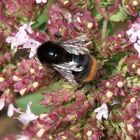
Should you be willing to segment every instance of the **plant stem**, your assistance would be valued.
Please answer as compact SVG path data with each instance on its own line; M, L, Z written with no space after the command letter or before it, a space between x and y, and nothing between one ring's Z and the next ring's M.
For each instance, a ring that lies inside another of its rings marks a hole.
M106 36L106 32L108 21L106 18L103 22L102 31L102 40L104 40Z

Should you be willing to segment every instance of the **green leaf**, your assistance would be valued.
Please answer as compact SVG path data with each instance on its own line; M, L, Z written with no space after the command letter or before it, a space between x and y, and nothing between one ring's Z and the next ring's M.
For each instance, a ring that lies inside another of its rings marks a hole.
M90 12L93 17L96 17L94 18L98 21L101 21L103 18L101 14L97 12L97 10L93 7L90 9L89 10Z
M114 33L114 28L113 24L109 21L108 22L106 32L106 36L111 35L115 34Z
M96 10L94 2L92 0L88 0L90 1L87 1L88 6L87 7L93 17L98 21L102 20L102 18L103 18L101 14Z
M44 31L45 26L48 20L48 15L46 9L46 7L43 12L38 16L35 22L32 26L34 29L39 29L40 31Z
M132 140L132 138L126 135L126 136L125 140Z
M100 5L105 8L107 8L113 5L113 3L109 1L101 1Z
M108 61L105 62L103 66L104 70L105 68L108 74L112 74L117 68L117 66L122 58L126 55L125 52L120 52L120 53L116 55L112 55L108 60Z
M97 21L99 21L103 19L102 15L98 13L97 13L95 17Z
M30 94L16 99L18 100L15 101L16 106L19 108L20 108L25 111L28 103L31 101L32 101L31 109L33 113L38 114L40 114L44 112L49 112L50 109L46 109L43 105L40 105L39 101L40 103L40 100L44 97L39 93L32 93L34 94Z
M31 26L35 29L38 29L43 32L45 31L45 27L47 22L48 22L48 7L55 1L53 0L50 1L49 0L46 6L43 10L38 16L35 21L35 23Z
M122 22L126 20L127 19L127 15L124 10L120 7L119 9L121 10L115 13L116 14L111 15L109 19L111 20L109 21L120 22L121 21Z
M15 102L15 103L18 108L20 108L25 111L28 103L31 101L32 101L32 105L31 108L32 112L36 114L40 114L45 112L49 112L50 110L50 108L46 108L42 105L40 104L40 100L44 98L43 97L41 93L46 93L46 94L50 92L52 92L58 90L63 87L64 82L63 82L60 80L58 81L53 84L52 84L48 87L44 89L41 89L37 92L29 94L25 96L23 96L19 98L18 97L16 101Z
M52 84L48 87L47 88L42 90L43 93L47 93L55 91L61 89L64 83L63 81L59 80L60 81L55 81L54 84Z

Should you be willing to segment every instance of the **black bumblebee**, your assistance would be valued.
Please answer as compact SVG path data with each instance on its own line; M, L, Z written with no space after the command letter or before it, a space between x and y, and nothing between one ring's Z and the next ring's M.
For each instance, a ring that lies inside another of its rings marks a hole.
M50 41L48 41L39 46L37 50L37 57L42 64L47 66L51 66L60 73L67 79L71 82L74 83L86 83L91 82L94 78L96 74L97 66L96 59L92 56L91 56L88 51L84 46L90 41L87 41L88 39L86 35L82 35L84 36L77 37L77 38L62 42Z

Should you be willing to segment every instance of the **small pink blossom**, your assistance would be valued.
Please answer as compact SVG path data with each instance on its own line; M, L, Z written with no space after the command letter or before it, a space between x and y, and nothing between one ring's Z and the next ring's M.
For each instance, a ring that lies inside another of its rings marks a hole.
M36 51L38 47L40 44L39 42L34 40L30 38L23 44L23 48L27 48L32 49L30 51L29 58L32 58L36 53Z
M140 58L140 44L138 42L140 42L140 40L138 41L137 42L137 43L134 44L134 48L136 49L139 55Z
M8 117L12 117L13 116L15 112L19 112L20 109L15 108L13 104L9 104L7 114Z
M9 104L7 114L8 117L12 117L14 113L14 105L13 104Z
M129 37L130 42L134 43L135 41L136 43L137 38L140 39L140 23L135 22L137 23L132 24L132 26L126 33Z
M46 0L36 0L36 3L46 3L48 1Z
M135 114L136 118L140 119L140 113L137 113Z
M28 23L30 24L24 24L18 28L18 32L13 36L10 36L6 38L6 42L11 44L11 49L18 48L22 48L31 49L30 51L29 58L31 58L36 54L36 50L37 48L40 44L39 42L29 37L28 34L31 34L33 32L31 26L32 23Z
M25 30L30 33L34 32L33 31L31 26L34 22L31 21L30 23L24 23L21 27L20 25L19 30Z
M95 113L97 113L96 116L97 119L100 120L103 118L107 119L108 117L108 108L106 104L105 103L103 104L99 107L94 110Z
M16 36L10 36L6 38L6 42L9 43L11 43L11 49L17 48L19 46L25 44L23 43L27 43L25 42L29 39L27 33L24 29L20 29L19 27L19 31L14 35Z
M5 99L3 98L1 99L0 100L0 110L2 110L4 108L5 104Z
M136 22L133 24L132 23L132 27L125 33L128 35L129 39L130 42L133 43L134 43L134 47L137 51L140 57L140 23Z
M21 113L17 119L22 123L25 125L29 124L30 122L37 119L38 117L38 116L32 113L30 108L31 106L31 102L29 102L29 104L27 106L26 112L21 112Z
M17 135L17 140L30 140L30 137L23 135Z

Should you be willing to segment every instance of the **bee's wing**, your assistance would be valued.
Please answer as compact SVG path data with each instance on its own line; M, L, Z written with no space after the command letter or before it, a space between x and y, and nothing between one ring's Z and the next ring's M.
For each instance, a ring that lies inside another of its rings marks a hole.
M70 82L76 84L77 84L77 83L74 78L74 76L71 71L71 70L66 69L55 66L54 67L55 71L56 70Z
M78 64L76 62L72 62L70 63L57 64L53 64L54 69L56 70L62 75L69 81L72 83L77 84L77 83L74 78L74 74L73 76L72 71L77 71L78 72L84 69L82 67L78 68L77 67Z
M72 54L79 55L80 54L84 54L88 52L88 49L85 47L83 46L87 46L85 45L89 44L89 40L87 36L88 35L83 34L85 35L80 36L76 38L72 39L69 40L64 42L60 42L60 45L67 51Z

